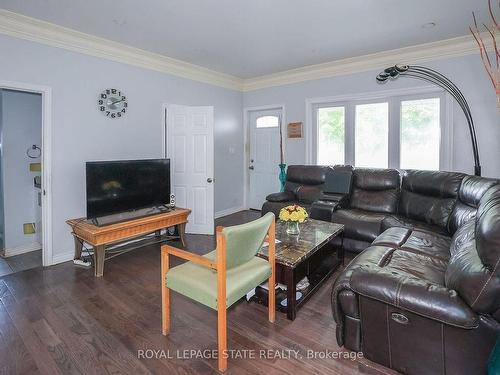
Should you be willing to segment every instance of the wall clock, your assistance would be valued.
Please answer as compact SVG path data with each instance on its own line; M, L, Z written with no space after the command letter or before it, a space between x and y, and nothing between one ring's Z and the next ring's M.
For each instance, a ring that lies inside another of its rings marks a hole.
M100 93L98 100L98 108L101 113L108 117L113 118L119 118L125 115L128 108L127 98L124 93L117 89L107 89Z

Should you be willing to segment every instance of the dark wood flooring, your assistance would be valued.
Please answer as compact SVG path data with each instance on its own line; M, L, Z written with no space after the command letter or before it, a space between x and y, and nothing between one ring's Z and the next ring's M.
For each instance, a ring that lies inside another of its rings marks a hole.
M168 338L161 335L160 255L158 246L150 246L121 255L105 263L104 278L94 278L92 269L77 268L70 262L46 268L39 267L0 278L0 374L28 374L37 373L50 374L217 374L217 363L215 359L194 358L190 359L170 358L145 359L138 356L140 350L163 350L163 355L176 357L177 352L186 357L184 350L213 350L217 349L215 312L180 295L172 293L172 329ZM241 359L229 359L227 374L393 374L390 370L364 359L308 359L307 352L339 351L335 338L335 324L331 316L330 295L335 274L301 309L296 320L292 322L279 312L275 324L267 322L267 308L254 303L239 302L228 311L228 348L261 351L298 350L301 357L291 359L273 358ZM214 248L213 236L188 235L187 247L194 252L203 253ZM219 226L244 222L259 216L258 212L245 211L216 220Z

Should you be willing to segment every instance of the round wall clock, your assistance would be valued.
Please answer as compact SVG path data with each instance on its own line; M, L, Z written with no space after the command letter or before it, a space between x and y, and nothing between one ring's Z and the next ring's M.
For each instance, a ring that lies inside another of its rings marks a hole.
M117 89L110 89L112 88L104 90L99 96L98 101L98 107L99 111L108 117L113 118L119 118L125 115L128 108L127 98L124 93Z

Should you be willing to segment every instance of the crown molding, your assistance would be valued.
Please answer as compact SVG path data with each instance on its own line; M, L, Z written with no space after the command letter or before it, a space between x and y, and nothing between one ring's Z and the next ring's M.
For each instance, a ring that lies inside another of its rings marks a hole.
M471 36L465 36L417 45L350 58L302 67L281 72L243 80L243 91L252 91L264 88L286 85L300 82L356 73L375 70L379 70L397 63L414 64L427 62L435 60L458 57L478 53L478 48Z
M252 91L260 89L362 72L376 70L398 63L415 64L436 60L463 56L478 53L478 49L471 36L465 36L407 47L313 65L298 68L253 78L243 79L169 57L77 31L47 22L2 9L0 9L0 33L14 37L45 44L51 46L131 65L225 88L240 91Z
M0 9L0 33L14 37L45 44L51 46L110 60L181 77L221 87L241 91L243 79L215 71L196 65L151 52L80 32L47 22L2 9Z

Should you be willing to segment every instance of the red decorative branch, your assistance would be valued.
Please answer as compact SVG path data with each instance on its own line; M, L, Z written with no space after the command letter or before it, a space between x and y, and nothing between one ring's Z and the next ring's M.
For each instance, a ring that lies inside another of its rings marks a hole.
M483 64L495 90L497 98L497 104L500 111L500 55L496 37L496 33L500 30L500 26L495 18L492 7L491 0L488 0L488 6L489 12L493 25L489 27L483 23L483 25L490 37L493 45L493 51L489 52L484 41L477 23L477 22L474 12L473 15L474 26L468 27L473 36L478 46ZM490 53L495 54L494 64L490 58ZM500 7L500 1L499 3L499 9Z

